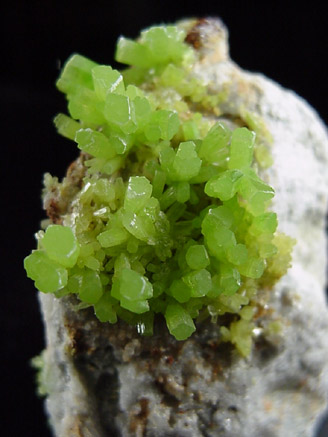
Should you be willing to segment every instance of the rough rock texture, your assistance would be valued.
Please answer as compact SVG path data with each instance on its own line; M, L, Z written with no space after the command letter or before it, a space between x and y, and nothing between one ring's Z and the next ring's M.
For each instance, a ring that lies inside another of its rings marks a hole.
M328 314L325 297L326 253L325 219L328 193L328 142L326 129L314 111L302 99L262 76L242 71L229 59L225 27L217 20L202 20L196 23L186 22L181 24L190 28L189 43L199 50L200 60L194 71L210 84L214 92L226 91L228 96L224 110L226 118L238 116L244 107L262 116L274 138L273 147L274 165L262 175L277 189L273 209L278 213L280 229L298 240L293 253L293 266L271 293L258 318L280 320L283 326L283 334L266 336L260 329L256 330L253 352L248 359L241 358L231 346L220 343L217 326L205 324L198 327L197 333L185 342L178 342L168 335L160 319L156 324L154 337L148 338L140 337L133 328L121 323L112 326L98 322L90 310L74 311L74 300L66 298L59 300L50 295L40 295L47 336L47 346L43 373L48 395L46 405L55 434L60 437L77 436L107 437L111 436L184 437L212 436L237 437L293 437L312 436L319 418L325 409L328 390Z

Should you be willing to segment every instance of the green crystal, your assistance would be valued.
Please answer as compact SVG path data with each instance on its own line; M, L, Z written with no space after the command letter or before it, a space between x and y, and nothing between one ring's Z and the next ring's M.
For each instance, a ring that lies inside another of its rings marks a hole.
M56 85L61 92L69 94L73 94L82 87L93 89L93 83L91 73L92 70L97 64L89 59L78 54L73 54L65 64L60 77L58 80Z
M206 161L212 164L221 164L225 162L229 155L228 145L230 141L231 136L231 132L224 124L220 123L216 123L209 131L205 138L203 139L201 147L199 152L199 156Z
M183 55L189 48L183 42L184 36L184 32L180 31L174 26L169 26L163 27L157 26L159 27L153 27L142 32L141 40L145 45L151 51L153 64L171 62L179 62Z
M229 228L231 227L233 220L233 216L229 208L223 205L218 207L211 207L203 212L204 217L202 223L202 230L203 236L212 231L222 226Z
M203 245L194 245L188 248L186 255L186 261L188 265L191 269L198 270L206 268L210 263L209 257L205 246Z
M224 295L231 295L235 294L238 289L239 289L241 282L240 274L239 274L238 270L227 264L221 264L220 267L220 287Z
M115 190L113 185L106 179L102 178L103 179L99 179L94 183L93 188L93 194L99 202L107 204L110 202L114 201L115 197Z
M236 128L232 134L231 139L230 154L230 158L228 162L228 169L242 169L251 165L253 158L253 151L255 139L255 133L251 131L246 128Z
M276 214L272 212L267 212L269 213L264 213L256 217L254 217L252 224L249 230L252 234L252 235L256 236L263 233L268 233L273 234L276 230L278 224L277 220L277 216Z
M54 292L63 288L67 283L68 276L67 271L65 268L49 259L44 251L37 250L32 252L32 254L25 258L24 263L24 267L27 273L28 277L35 281L35 286L41 291L45 293Z
M192 290L183 280L179 279L180 280L173 280L173 281L170 287L170 294L180 303L188 302L191 297Z
M206 233L205 238L206 243L209 250L211 254L220 260L224 260L226 258L226 254L232 247L236 245L236 238L233 232L224 226L223 226L219 228L211 230L210 232Z
M160 77L160 80L163 85L167 87L175 87L177 83L183 82L185 74L184 70L171 63L167 65Z
M126 96L118 94L113 94L111 93L107 95L104 110L104 114L109 124L113 126L114 129L117 128L126 133L131 133L136 131L137 127L137 123L135 118L134 107L130 99Z
M161 209L164 210L165 210L170 206L177 200L177 196L176 189L174 186L170 186L163 194L164 195L160 196L160 201Z
M95 313L97 317L101 322L105 322L116 323L117 321L117 315L113 307L114 300L111 296L109 292L105 292L95 305L94 307L95 309Z
M244 264L247 260L248 256L248 252L247 247L243 244L237 244L230 247L229 248L227 252L227 259L228 259L230 263L237 265Z
M50 225L47 229L44 236L41 241L42 246L45 250L49 258L65 267L69 268L75 265L80 252L80 248L76 238L71 228L58 225Z
M101 297L103 293L103 288L101 282L100 277L98 273L90 269L86 269L81 272L81 274L77 276L79 283L78 291L79 297L82 301L90 304L94 304L98 302Z
M186 205L176 202L167 210L166 215L170 222L177 222L184 214L186 210Z
M132 313L141 314L145 313L150 310L149 309L149 305L147 301L146 300L142 300L132 301L123 297L122 297L120 301L122 307L132 312Z
M119 292L121 297L131 301L146 300L152 298L152 286L146 278L138 273L130 269L123 269L120 274L119 279L119 286L120 284Z
M145 127L150 121L151 116L152 112L151 107L149 102L146 98L137 96L133 99L133 107L137 124L139 128L140 129L144 129Z
M78 143L78 147L85 152L99 158L112 159L116 154L116 150L110 142L108 138L100 132L94 131L89 128L85 129L81 129L76 132L75 141Z
M172 172L174 180L181 181L187 181L195 176L199 173L202 161L197 155L195 143L191 141L180 143L176 155L173 160L172 165Z
M238 189L238 183L243 174L240 170L228 170L221 175L217 177L212 178L206 183L205 188L205 193L209 196L213 197L218 198L223 201L231 199L236 193Z
M254 325L245 320L239 320L238 322L234 322L230 324L231 339L230 341L235 344L237 348L241 355L245 357L249 356L251 350L252 342L252 334Z
M121 74L116 70L114 70L109 66L100 65L93 68L91 72L95 91L99 99L100 99L105 101L108 93L114 93L121 94L125 92L125 88L123 78Z
M171 62L179 62L183 59L184 55L190 56L191 50L183 41L185 36L185 33L174 26L167 26L165 27L154 27L147 30L142 33L141 41L137 42L121 37L118 42L117 49L115 57L117 61L143 68L149 68L158 64L163 64Z
M174 151L170 146L165 143L163 147L161 148L159 156L159 160L161 165L162 170L168 175L172 172L172 166L176 155Z
M274 196L274 192L273 188L266 184L251 170L246 173L242 178L239 184L238 190L241 196L246 200L247 204L247 208L252 214L256 216L264 213L268 203Z
M139 240L147 242L150 244L154 244L154 241L156 230L152 221L148 216L144 216L140 217L140 216L130 211L125 211L122 217L122 223L126 230Z
M119 300L123 308L127 309L132 312L139 314L143 313L149 310L149 305L147 300L151 298L153 294L153 287L145 277L133 270L127 268L123 268L118 277L112 290L112 296Z
M152 182L153 192L153 196L157 198L163 193L164 185L165 187L166 177L166 173L160 170L155 170L155 172L154 177Z
M270 137L262 120L242 108L233 114L237 121L249 126L232 130L219 119L226 110L225 93L214 94L212 87L201 80L193 64L200 54L186 43L186 31L182 26L156 26L143 31L137 41L119 38L115 59L131 66L122 71L98 64L80 55L74 55L66 62L56 85L67 97L69 115L59 114L54 121L59 133L77 144L82 156L70 169L62 183L48 174L45 178L44 196L50 206L50 217L66 225L53 224L37 234L38 249L25 259L23 266L40 291L54 293L57 299L73 294L81 301L79 309L94 305L95 316L102 322L116 323L119 318L134 325L141 335L153 334L154 318L164 314L169 332L178 340L185 340L195 331L194 318L203 321L207 316L214 321L227 313L232 314L232 322L220 318L222 340L232 342L243 356L249 354L252 343L252 318L258 302L258 290L271 287L287 270L291 260L292 240L277 232L277 216L267 209L275 191L258 176L257 166L268 166ZM52 204L59 207L52 216Z
M258 259L254 257L249 257L245 263L238 267L239 272L242 274L247 277L256 279L261 277L264 271L265 265L262 259Z
M185 203L186 202L190 199L190 184L186 182L181 182L177 184L176 189L176 194L177 202L181 203Z
M133 145L133 140L130 134L125 135L121 133L120 134L116 133L113 132L110 137L109 139L111 144L114 148L116 152L116 153L121 155L127 153L129 150Z
M143 314L138 317L137 322L137 332L142 335L145 336L152 336L153 334L154 313L150 311L148 312Z
M120 245L125 242L126 242L128 238L128 234L126 230L122 228L116 228L109 229L103 232L97 236L97 240L98 240L102 247L106 248Z
M65 137L70 139L74 141L76 133L80 128L81 130L81 125L76 121L69 117L64 114L58 114L54 119L54 123L59 133Z
M124 201L124 207L127 211L136 212L144 208L148 200L151 196L152 192L152 186L147 178L140 176L130 177L128 184L126 193Z
M200 138L198 137L200 136L198 127L195 121L191 120L187 121L182 125L182 127L185 141L192 140Z
M201 269L190 273L182 277L182 281L183 280L187 286L191 288L191 293L192 297L200 297L204 296L211 290L212 286L212 282L210 273L205 269Z
M99 101L95 92L87 88L80 88L76 93L71 96L69 100L68 107L69 112L73 119L81 120L81 121L92 124L102 124L106 121L103 111L104 103Z
M150 119L150 123L154 126L158 126L160 135L158 139L167 140L171 140L178 131L180 125L179 120L177 113L170 111L160 110L153 113Z
M171 334L178 340L184 340L188 338L196 329L191 316L189 314L181 305L177 304L169 304L165 312L165 317L168 328Z
M150 51L147 47L140 44L127 38L121 37L118 41L115 59L119 62L132 65L139 67L146 68L152 66L152 55Z

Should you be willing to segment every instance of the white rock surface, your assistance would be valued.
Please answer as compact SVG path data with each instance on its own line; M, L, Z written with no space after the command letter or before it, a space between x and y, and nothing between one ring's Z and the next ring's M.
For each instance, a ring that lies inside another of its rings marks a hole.
M262 116L274 138L273 146L274 165L262 175L275 187L276 193L273 209L278 213L280 229L298 240L293 253L293 266L275 288L269 305L281 319L284 327L283 337L267 340L259 338L249 359L244 359L225 349L216 348L217 332L214 327L201 328L198 334L178 345L165 334L151 339L138 338L131 329L103 326L87 311L73 312L71 301L65 299L60 301L49 295L39 295L47 333L47 345L44 374L49 393L46 405L56 437L83 436L211 437L312 437L320 416L325 409L328 391L328 313L325 295L326 275L326 244L325 221L328 193L328 141L327 130L313 109L301 98L260 75L244 72L229 60L225 37L226 33L220 22L206 21L199 30L204 54L194 72L210 83L215 90L229 88L230 97L225 109L226 114L238 114L242 106Z

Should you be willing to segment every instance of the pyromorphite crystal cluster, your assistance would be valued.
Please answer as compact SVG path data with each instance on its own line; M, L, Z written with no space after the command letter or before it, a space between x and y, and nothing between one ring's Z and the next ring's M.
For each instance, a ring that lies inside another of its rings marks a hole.
M244 126L231 130L218 116L221 97L209 93L206 86L192 74L195 51L185 41L185 31L174 26L162 26L143 31L138 41L120 38L115 59L131 66L122 72L74 54L67 62L57 83L58 89L67 95L70 116L60 114L54 119L59 133L76 142L84 157L87 170L81 183L82 187L73 197L59 224L52 224L37 234L38 248L25 259L26 272L41 292L54 293L58 298L70 294L76 295L84 307L93 305L96 317L102 322L116 323L118 317L138 327L139 333L152 334L154 317L164 316L170 333L178 340L186 340L195 330L194 320L209 318L217 324L225 341L232 341L243 355L249 354L258 289L270 286L286 272L290 259L291 240L276 233L277 221L276 214L267 210L275 191L258 176L253 160L256 134ZM220 326L220 315L231 314L229 321ZM52 183L49 174L46 179L48 185Z

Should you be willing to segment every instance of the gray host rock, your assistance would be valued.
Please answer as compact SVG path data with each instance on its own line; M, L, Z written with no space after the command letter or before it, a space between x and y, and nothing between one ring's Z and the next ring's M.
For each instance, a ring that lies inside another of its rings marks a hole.
M112 436L247 437L309 437L313 435L319 420L325 409L328 390L328 314L325 296L326 255L325 215L327 210L328 178L328 141L326 129L313 109L301 98L261 75L243 71L229 59L226 29L220 21L210 19L197 22L191 20L178 24L193 31L191 42L197 44L199 59L194 67L194 74L209 83L214 93L226 90L228 96L224 109L227 120L246 109L262 117L273 136L274 165L261 175L277 189L273 208L278 214L280 229L297 240L293 253L293 266L275 287L263 307L266 319L280 320L284 328L281 335L264 335L260 327L254 331L255 343L249 359L241 358L232 347L221 343L217 327L208 323L199 326L196 334L186 341L178 342L169 336L159 320L153 338L140 337L134 328L121 323L115 325L101 324L89 309L76 311L74 299L68 298L57 299L50 295L39 294L46 331L46 346L42 376L47 391L46 408L54 434L59 437L83 436L102 437ZM71 180L73 184L81 169L78 160Z

